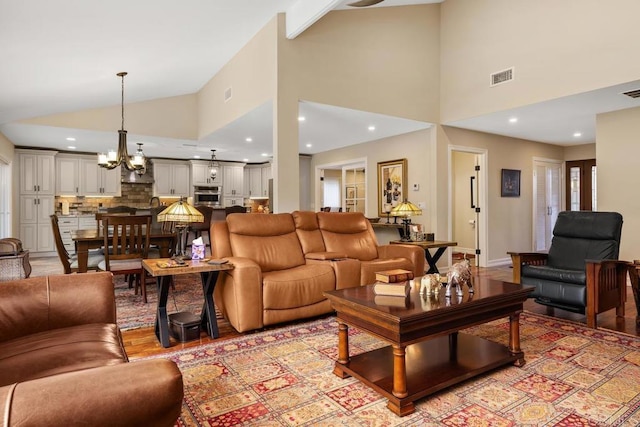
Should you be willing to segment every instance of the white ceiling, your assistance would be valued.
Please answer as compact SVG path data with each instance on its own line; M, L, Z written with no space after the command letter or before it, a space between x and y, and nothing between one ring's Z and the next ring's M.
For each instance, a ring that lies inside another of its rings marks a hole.
M317 0L187 0L180 2L165 0L112 0L108 2L68 0L0 0L0 57L4 59L0 72L0 131L17 145L53 148L66 151L71 143L83 152L96 152L116 146L117 128L112 133L15 124L22 119L120 104L120 85L116 72L129 71L125 81L125 101L130 103L197 92L255 34L279 12L284 12L298 2ZM620 91L640 88L639 81L622 86L447 124L481 131L558 144L586 143L595 141L595 113L640 105L640 101L619 96ZM210 148L216 148L218 159L257 162L265 161L272 153L272 110L269 102L200 141L174 140L129 134L129 151L134 151L136 142L144 142L144 152L150 157L193 158L196 154L208 159ZM309 154L425 128L430 124L302 101L299 113L307 118L300 125L300 152ZM384 7L439 2L444 0L386 0L374 7ZM351 9L345 5L353 0L335 1L334 9ZM509 124L507 119L515 114L520 118L516 125ZM578 139L566 135L579 130L583 136ZM374 132L366 130L371 123L377 127ZM72 143L65 139L71 136L77 139ZM251 143L244 142L246 137L254 138Z

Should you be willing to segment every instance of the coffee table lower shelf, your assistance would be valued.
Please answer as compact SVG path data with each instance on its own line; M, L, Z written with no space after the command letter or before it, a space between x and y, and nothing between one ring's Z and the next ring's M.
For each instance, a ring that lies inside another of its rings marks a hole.
M415 411L414 402L421 398L463 381L499 367L522 359L522 353L512 354L506 346L471 335L460 333L437 337L406 347L406 381L408 395L402 399L393 395L393 348L389 346L350 357L347 364L335 363L334 373L342 378L351 375L383 395L388 399L388 408L401 417Z

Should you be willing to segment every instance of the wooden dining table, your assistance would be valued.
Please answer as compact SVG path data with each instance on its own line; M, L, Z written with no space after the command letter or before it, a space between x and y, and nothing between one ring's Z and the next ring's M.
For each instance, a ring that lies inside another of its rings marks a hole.
M104 244L104 236L102 229L98 230L94 228L92 229L82 229L71 231L71 237L75 244L78 264L78 272L81 273L87 272L88 256L90 249L102 248ZM162 258L166 258L170 256L171 247L174 245L176 234L171 232L165 231L160 228L152 228L149 236L150 244L158 247Z

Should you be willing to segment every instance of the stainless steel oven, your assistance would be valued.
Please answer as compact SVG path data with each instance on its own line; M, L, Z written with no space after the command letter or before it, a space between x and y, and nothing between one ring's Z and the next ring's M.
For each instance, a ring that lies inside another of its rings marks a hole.
M194 189L194 205L199 205L222 206L222 186L210 187L200 187L196 186Z

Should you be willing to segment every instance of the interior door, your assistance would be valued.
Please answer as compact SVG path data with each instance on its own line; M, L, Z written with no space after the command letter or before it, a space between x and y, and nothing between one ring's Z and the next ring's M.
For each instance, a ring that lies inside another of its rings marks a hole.
M475 153L459 151L454 151L451 158L452 164L452 240L457 242L457 246L454 251L465 253L471 261L471 265L479 265L480 245L480 216L481 212L480 201L480 176L479 155Z
M534 163L534 175L533 179L534 185L534 243L533 251L547 251L551 245L552 233L558 214L562 208L561 202L562 190L562 162L540 161L536 160Z
M567 210L576 211L582 210L593 211L597 210L596 177L596 159L589 159L587 160L568 161L565 166L566 170L566 202Z

